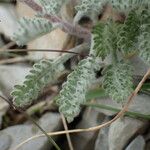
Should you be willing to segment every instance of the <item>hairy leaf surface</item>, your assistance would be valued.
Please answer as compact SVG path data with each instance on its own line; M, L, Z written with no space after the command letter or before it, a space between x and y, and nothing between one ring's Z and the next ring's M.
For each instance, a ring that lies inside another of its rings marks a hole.
M122 52L123 54L127 54L134 53L137 49L137 44L138 38L140 31L140 19L136 12L137 11L131 11L128 16L126 20L119 33L118 40L118 44L117 42L118 47Z
M24 45L28 42L32 41L32 40L49 32L52 31L53 28L51 23L45 19L38 18L30 19L25 18L21 18L19 22L18 23L18 30L15 32L13 37L12 38L13 40L17 42L18 45Z
M102 23L98 24L95 28L94 26L93 35L92 44L92 48L94 52L92 53L96 53L96 56L98 56L102 58L103 59L108 55L112 52L110 51L116 50L117 48L117 35L118 37L117 33L119 28L119 26L111 21L107 22L109 23Z
M24 85L16 85L15 88L11 94L13 97L13 101L16 106L21 107L27 106L31 104L34 100L36 100L39 95L40 92L47 84L55 82L57 78L58 78L60 74L64 69L63 65L59 64L58 65L55 61L47 60L43 60L34 65L32 70L31 70L29 75L27 75L25 80L23 84Z
M106 91L107 94L114 100L118 102L122 102L126 100L128 98L132 91L133 84L132 79L132 70L131 66L125 63L119 62L119 63L112 65L109 66L104 72L104 77L103 86Z
M102 11L103 7L107 2L107 0L81 0L79 4L76 6L76 10L79 11L81 11L85 13L93 11L97 11L98 12Z
M79 113L81 104L83 104L86 100L85 95L86 97L86 93L89 88L95 80L95 70L97 70L100 68L95 59L96 58L91 57L87 57L89 58L82 60L74 71L68 76L67 80L63 85L59 95L56 101L59 106L59 111L64 114L64 115L67 119L68 123L69 122L73 121L74 117L76 117Z
M145 62L149 65L150 65L150 24L144 24L146 25L142 25L141 28L141 33L138 40L139 40L138 45L139 43L139 48L138 46L139 51L139 55L144 61Z

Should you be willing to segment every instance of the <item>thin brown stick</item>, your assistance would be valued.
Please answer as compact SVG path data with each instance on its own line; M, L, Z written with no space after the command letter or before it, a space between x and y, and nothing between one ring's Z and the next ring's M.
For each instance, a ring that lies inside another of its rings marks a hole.
M73 146L69 133L66 133L67 141L68 141L68 145L70 150L74 150ZM63 114L61 114L61 116L63 124L65 131L68 131L68 128L66 120Z
M78 55L80 55L80 54L75 52L69 51L58 50L48 49L7 49L6 51L6 48L4 52L4 50L0 51L0 53L5 52L29 52L27 51L32 52L57 52L66 53L70 53Z
M150 75L150 69L149 69L134 91L128 99L127 103L126 104L120 112L111 120L101 125L85 129L78 129L65 131L61 131L48 133L48 135L52 136L65 134L68 133L73 133L86 132L95 131L107 126L111 124L118 119L123 116L126 111L128 110L129 106L134 99L134 98L140 90L142 86L146 80ZM14 149L10 149L13 150L18 150L21 146L34 139L45 136L46 135L42 134L40 135L34 136L30 138L29 138L15 147Z
M19 0L17 1L23 2L29 6L35 11L42 12L42 10L41 6L40 6L35 2L33 1L35 0Z

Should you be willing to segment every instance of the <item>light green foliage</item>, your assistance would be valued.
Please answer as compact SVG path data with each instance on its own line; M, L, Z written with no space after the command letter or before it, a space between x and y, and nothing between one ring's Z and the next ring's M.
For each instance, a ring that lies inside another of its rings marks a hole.
M24 81L23 85L19 85L15 86L15 88L11 94L13 97L13 103L18 107L22 107L30 105L33 101L34 100L36 100L39 95L40 91L49 83L53 83L59 76L60 74L64 69L63 65L60 64L54 61L48 60L43 60L38 63L36 63L33 67L33 68L30 72L30 74L26 76L26 80Z
M85 13L93 11L99 12L102 11L103 7L107 2L107 0L81 0L79 4L79 5L76 6L76 10L79 11L85 12Z
M88 15L89 13L93 15L92 13L99 14L103 8L104 5L108 2L113 5L113 8L120 12L125 12L126 18L124 23L116 23L109 19L107 23L100 23L94 27L92 35L91 44L91 49L89 53L89 57L83 60L81 60L75 70L67 77L67 81L63 84L62 89L56 101L59 107L59 111L64 114L64 115L70 123L79 113L81 105L87 101L85 97L88 89L92 86L96 78L96 71L99 71L100 67L105 65L105 56L112 56L112 61L110 65L104 70L103 79L104 79L102 84L107 94L114 100L118 102L123 102L128 98L132 91L133 84L132 79L132 66L127 63L126 62L127 57L123 57L128 54L132 54L136 52L147 64L150 64L150 13L149 8L150 0L80 0L78 5L76 6L76 10L84 14ZM26 78L24 84L20 86L16 86L12 93L13 101L16 106L21 107L31 104L35 100L36 100L40 92L47 84L52 83L58 78L60 74L64 69L63 63L65 63L72 55L71 53L69 57L66 55L55 60L56 61L44 60L39 63L35 64L29 75ZM20 45L26 44L26 43L39 36L47 33L51 31L53 27L47 20L43 19L28 19L22 18L19 23L19 30L15 34L13 39ZM58 15L60 10L62 6L67 0L39 0L40 4L43 9L43 14L47 13L53 16ZM100 60L102 63L99 64Z
M139 55L146 63L150 65L150 24L146 24L142 26L141 27L141 33L138 40L139 40L138 43Z
M110 0L111 4L112 4L113 8L120 12L127 13L134 9L139 8L142 6L146 6L150 4L149 0Z
M64 114L64 115L67 119L68 122L70 122L74 120L72 119L78 115L80 111L80 107L86 100L85 96L86 96L87 91L92 84L95 80L95 71L99 69L100 68L95 58L93 57L89 57L86 59L82 60L74 71L68 76L67 80L63 85L59 95L56 101L59 106L59 111Z
M137 49L137 43L138 37L140 30L140 19L135 10L134 10L130 12L127 18L120 31L118 38L118 44L117 42L118 47L121 51L123 54L127 54L134 53Z
M51 23L45 19L37 18L32 19L22 18L18 23L18 30L15 32L13 37L11 38L19 45L24 45L28 42L32 40L49 32L52 31L53 28Z
M43 9L43 13L46 14L58 15L59 11L60 11L61 7L64 3L64 2L68 0L39 0L41 5L42 5Z
M110 65L104 72L104 77L103 86L106 91L107 94L114 100L119 101L117 102L122 102L126 100L128 98L132 91L133 82L132 81L132 68L131 66L127 64L122 62L118 62L117 64Z
M106 23L100 23L96 26L94 27L93 31L92 48L95 52L96 54L94 55L101 57L103 59L113 51L117 49L117 34L119 29L119 25L116 23L112 23L114 22L110 21Z

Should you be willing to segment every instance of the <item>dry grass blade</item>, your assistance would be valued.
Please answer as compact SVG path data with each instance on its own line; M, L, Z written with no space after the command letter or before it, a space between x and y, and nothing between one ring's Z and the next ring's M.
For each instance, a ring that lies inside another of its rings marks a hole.
M69 133L66 133L67 141L68 141L68 145L70 150L74 150L73 146ZM61 116L63 124L65 131L68 131L68 128L66 120L63 114L61 114Z
M4 49L6 50L2 50L0 51L1 53L4 52L55 52L68 53L80 55L80 54L75 52L69 51L60 50L46 49L6 49L8 50Z
M52 136L65 134L70 133L88 132L95 131L107 126L111 124L118 119L124 115L124 113L128 110L129 106L134 99L137 94L140 90L142 86L146 80L150 75L150 69L149 69L134 91L128 99L127 103L126 104L120 112L111 120L101 125L85 129L78 129L65 131L61 131L48 133L48 135ZM10 150L18 150L21 146L34 139L45 136L46 135L42 134L40 135L34 136L21 143L18 145L13 149Z

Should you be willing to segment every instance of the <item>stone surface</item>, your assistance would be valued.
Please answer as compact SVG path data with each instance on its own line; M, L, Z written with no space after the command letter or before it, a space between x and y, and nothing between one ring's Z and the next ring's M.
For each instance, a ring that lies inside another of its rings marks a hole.
M95 149L93 150L109 150L108 140L109 126L108 126L104 128L103 128L100 130L97 138L95 144Z
M0 7L0 21L1 19L0 26L0 33L2 33L6 36L11 37L16 29L17 23L17 14L15 10L15 7L11 4L2 4L1 2Z
M23 125L18 125L11 127L5 129L0 132L0 136L3 135L9 135L11 137L12 141L10 145L10 149L11 149L15 147L22 142L27 139L35 135L41 134L41 132L35 125L29 124L25 124ZM62 127L60 115L56 113L46 113L39 121L39 123L43 129L47 132L50 132L58 130ZM51 146L48 142L46 137L41 137L36 139L35 139L25 144L21 147L20 146L19 150L33 150L31 149L40 150L49 150Z
M78 133L74 135L70 136L72 137L72 142L75 150L92 150L94 147L95 141L97 136L97 132L89 132L85 133ZM87 128L91 127L96 126L102 123L104 119L104 115L92 109L86 109L86 110L83 115L82 121L76 126L77 129L82 128Z
M36 15L36 12L32 9L29 7L24 3L17 1L16 10L20 18L21 17L27 17L31 18L35 16L33 15Z
M144 63L138 56L135 56L131 58L130 61L132 63L134 70L133 74L137 76L142 76L146 73L149 68L149 66Z
M12 140L10 136L6 134L0 133L0 150L8 150L11 144Z
M129 111L131 111L141 113L146 115L150 115L150 96L143 94L138 94L140 95L136 96L132 103L131 103L129 107ZM110 99L111 98L103 98L98 100L97 99L97 103L108 106L120 109L122 109L122 104ZM100 113L101 112L107 115L112 115L116 114L116 112L108 111L110 110L100 109L99 108L97 109Z
M139 136L134 139L128 146L125 150L144 150L145 144L144 138L143 137L139 135Z
M64 32L60 29L56 29L52 31L52 32L45 35L36 39L28 44L28 48L31 49L46 49L59 50L63 50L63 47L64 49L66 43L67 43L68 38L68 34ZM54 52L29 52L31 59L36 60L43 59L41 58L53 59L59 56L60 54L60 52L56 52L58 51Z
M14 85L22 83L24 81L25 77L29 72L29 71L31 68L26 66L12 65L0 65L0 90L8 97L10 97L10 93L12 90L14 86Z
M116 120L113 124L112 123L109 129L108 139L109 141L109 150L122 150L133 136L141 129L145 127L145 126L144 122L141 121L136 119L125 117L124 118Z

